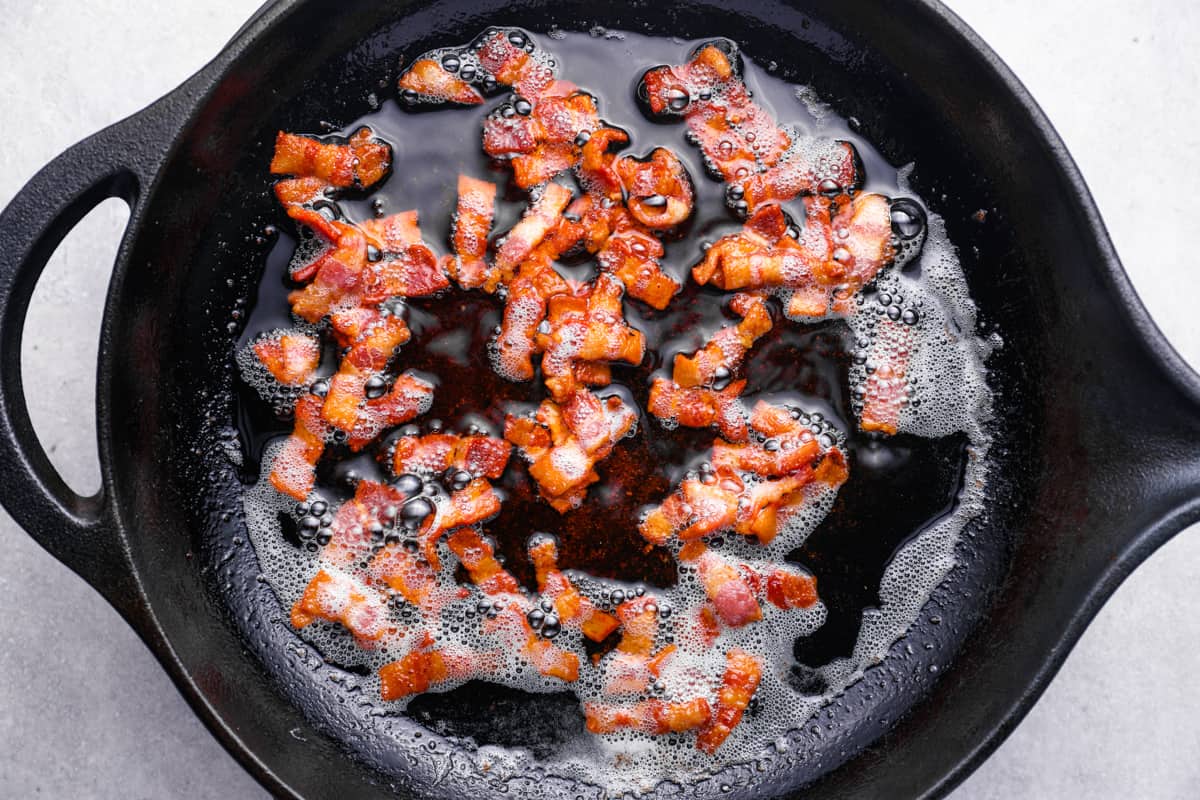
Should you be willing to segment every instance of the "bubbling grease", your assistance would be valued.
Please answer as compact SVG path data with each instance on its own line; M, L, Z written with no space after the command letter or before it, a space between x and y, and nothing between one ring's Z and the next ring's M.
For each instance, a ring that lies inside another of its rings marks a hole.
M909 539L893 556L880 582L880 606L865 613L851 654L817 668L827 688L818 695L803 690L794 680L793 642L820 629L828 613L821 601L808 608L783 610L763 602L763 621L741 627L723 626L715 642L705 639L694 613L708 600L694 565L680 561L674 586L657 588L568 572L577 589L600 608L610 612L624 599L641 595L656 604L662 641L679 648L647 696L664 699L717 695L727 652L736 646L764 658L762 678L749 711L714 756L696 750L692 734L649 735L632 729L596 736L583 731L549 757L536 760L522 749L447 742L497 784L537 767L540 772L600 786L605 796L651 791L665 782L686 784L730 766L762 759L767 752L786 753L789 735L876 664L913 624L920 610L954 564L954 549L965 525L981 512L988 438L983 427L992 407L983 363L995 345L976 336L976 316L963 273L941 217L921 210L921 223L909 228L902 209L895 217L898 257L860 296L848 320L856 348L849 376L851 396L858 399L875 363L887 349L907 348L909 393L899 418L899 432L932 438L966 433L969 455L961 491L954 508ZM303 505L278 493L266 478L283 445L279 440L268 443L262 458L262 478L245 495L246 522L262 572L284 608L291 608L320 567L320 549L337 506L337 496L320 488ZM374 650L362 649L341 626L319 621L298 632L327 662L352 673L363 694L379 697L379 669L404 654L414 642L402 631L414 612L399 602L387 612L402 634ZM712 553L763 568L784 562L824 520L835 502L837 491L816 483L806 486L807 500L781 519L778 536L765 545L732 534L708 541ZM514 651L499 651L489 681L532 693L572 691L582 703L612 701L605 688L609 660L582 659L579 681L570 684L539 674ZM447 595L445 609L436 621L438 646L446 650L496 651L478 624L498 602L468 585L465 597ZM294 404L294 393L281 392L254 360L239 354L239 365L247 382L282 415ZM487 82L469 49L446 48L435 55ZM807 415L802 418L827 449L847 439L834 424ZM439 586L456 587L457 559L441 542ZM579 629L563 628L553 643L572 652L586 652ZM387 703L377 701L382 713L402 714L413 697ZM639 408L626 388L614 384L599 394L621 393L628 405ZM435 488L422 496L435 505L447 503L447 494ZM795 135L792 148L821 147L812 138ZM654 435L649 425L641 421L627 437ZM687 467L666 464L674 485ZM450 691L463 683L448 679L430 691ZM810 107L819 100L807 89L802 101ZM537 49L548 70L559 64ZM525 469L515 455L508 470ZM299 523L316 518L315 531ZM669 420L654 424L670 431ZM677 556L679 542L667 546Z

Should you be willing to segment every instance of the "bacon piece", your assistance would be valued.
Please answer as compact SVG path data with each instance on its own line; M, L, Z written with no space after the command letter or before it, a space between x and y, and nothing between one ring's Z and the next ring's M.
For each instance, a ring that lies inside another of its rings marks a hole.
M450 548L467 572L472 582L486 595L507 594L517 594L521 588L513 575L503 568L495 557L493 547L476 530L469 528L460 528L447 539Z
M496 618L487 618L484 623L485 631L503 634L505 648L516 651L541 674L571 682L579 679L579 658L575 654L556 646L552 642L537 635L527 620L528 601L519 597L511 602L498 601L494 607L497 612Z
M570 202L572 194L570 189L557 183L549 183L521 219L502 239L496 254L495 265L500 282L508 284L515 270L554 229L562 212ZM494 284L484 284L485 291L494 291Z
M901 410L908 403L909 387L907 376L908 362L912 346L912 331L910 326L884 318L880 318L869 358L876 368L866 377L865 392L860 418L860 428L865 431L878 432L889 436L898 433Z
M324 451L330 428L321 415L322 399L316 395L308 393L296 402L294 429L273 462L270 481L278 491L300 501L305 500L314 487L316 465Z
M754 588L740 570L714 553L706 550L697 558L700 580L719 619L727 626L738 627L763 619Z
M766 578L766 596L769 602L782 609L808 608L815 604L818 600L815 577L789 566L774 568Z
M455 255L446 259L447 270L452 278L465 289L480 288L489 281L491 269L484 260L488 245L488 239L495 213L496 184L460 174L458 178L458 198L453 223L452 241Z
M452 468L469 473L472 478L482 477L498 479L503 473L511 453L511 445L505 440L484 435L436 434L421 436L406 436L396 440L392 463L393 472L398 475L406 473L440 474Z
M549 298L569 291L570 287L553 267L549 259L541 253L536 253L521 264L516 275L508 282L507 298L503 314L500 333L497 338L494 362L498 372L510 380L530 380L534 373L532 357L538 350L536 331L546 315Z
M359 225L368 238L368 243L376 248L380 257L378 261L368 263L364 269L363 302L369 305L377 305L392 297L429 296L449 287L449 280L430 247L422 241L418 221L418 211L410 210L379 219L366 220Z
M308 584L301 597L293 606L290 617L291 624L297 628L303 628L318 619L339 623L352 633L360 647L369 648L387 632L387 616L386 601L384 595L341 571L321 569Z
M312 261L293 273L292 278L299 282L314 279L305 288L290 293L288 299L294 314L309 322L319 322L325 315L357 306L361 303L362 274L367 264L367 239L361 228L339 221L330 221L316 211L298 206L288 208L289 216L308 227L331 245Z
M390 542L371 559L369 573L373 579L381 581L401 595L406 601L423 610L436 610L435 601L439 588L436 575L428 563L398 544Z
M592 641L599 642L608 637L620 624L617 618L596 608L592 602L580 593L565 574L557 568L557 547L553 538L548 536L532 537L528 546L530 558L534 565L540 594L550 599L561 622L567 624L579 621L583 634Z
M652 670L653 650L659 627L658 613L654 598L641 597L621 603L616 610L616 616L620 623L622 636L613 653L608 656L605 663L606 680L605 691L610 694L624 694L645 692L661 661Z
M653 544L662 545L674 536L686 541L700 538L734 526L737 521L738 500L744 487L741 481L730 476L718 480L714 478L708 482L696 479L685 479L675 491L665 499L661 505L647 513L638 528L641 535Z
M385 665L379 669L381 684L381 700L390 701L428 691L431 687L445 680L449 674L446 663L440 651L432 647L433 643L432 637L427 634L420 645L398 660Z
M360 407L366 402L365 387L368 380L385 369L395 350L411 338L411 333L403 319L392 314L384 315L376 311L334 314L332 326L340 341L349 348L340 362L338 372L329 380L329 388L321 414L331 426L347 433L354 430L360 419Z
M458 529L469 530L466 526L471 526L494 517L501 509L501 500L487 479L478 478L469 482L466 487L450 494L447 502L438 506L435 513L428 517L418 532L418 537L422 554L434 569L440 569L440 560L437 553L437 542L444 533Z
M660 261L665 251L660 241L641 225L623 208L615 208L609 217L608 226L611 232L600 247L597 257L601 269L614 275L624 284L631 297L638 299L659 310L665 309L671 299L680 289L678 282L662 271Z
M716 708L711 719L700 731L697 737L697 748L711 755L715 752L739 723L761 680L762 667L761 660L739 648L735 648L726 653L726 668L722 678L722 686L718 693Z
M739 210L750 212L768 203L783 203L798 196L852 190L860 184L854 149L848 142L811 139L794 142L788 132L778 127L767 111L754 102L736 70L733 59L721 48L713 44L701 47L687 64L654 68L643 76L643 86L653 114L682 114L695 141L700 146L709 169L731 183L729 196Z
M792 293L785 310L789 318L816 318L831 312L844 315L853 309L852 296L894 258L891 241L890 212L887 198L869 193L852 198L807 198L808 216L798 241L787 234L788 224L781 209L774 205L764 206L751 217L740 232L723 237L710 248L702 262L693 268L693 277L699 284L711 283L725 290L785 288Z
M492 158L509 161L513 171L514 184L525 189L544 183L560 173L578 165L584 153L582 143L601 125L594 98L585 92L575 92L565 96L543 97L524 114L515 112L513 106L504 106L484 120L483 149Z
M721 390L701 387L684 388L674 381L658 377L653 380L647 409L657 417L688 427L704 428L715 425L723 436L732 441L746 440L747 434L744 411L739 398L746 385L746 380L733 381Z
M490 73L497 83L515 88L519 95L531 101L535 101L552 96L560 96L574 89L572 84L556 80L554 70L548 66L544 57L537 57L523 47L513 43L512 37L518 36L530 41L527 33L511 27L487 34L478 49L478 56L481 66ZM532 52L537 53L538 49L534 47Z
M324 565L342 570L354 570L369 557L373 543L372 528L385 525L394 520L396 514L407 498L393 487L370 480L362 480L356 486L355 495L340 506L329 529L330 539L321 552L321 560ZM387 513L389 508L393 510L390 519Z
M385 176L391 164L392 151L390 146L376 139L370 127L362 127L351 136L346 144L325 143L315 138L281 131L277 134L274 153L270 166L270 173L277 175L292 175L293 179L280 181L276 186L276 195L285 206L310 202L320 196L326 189L369 188Z
M542 368L547 388L555 402L563 402L580 388L576 368L580 362L621 361L636 365L641 362L645 351L645 340L641 332L628 326L625 322L621 301L623 289L620 283L609 275L601 273L587 286L572 294L557 294L549 298L545 332L539 329L534 339L536 347L543 351Z
M320 342L315 336L296 332L282 332L257 340L253 345L254 352L262 364L280 384L288 386L303 386L311 382L313 374L320 362L321 350Z
M613 733L622 729L631 729L658 735L690 731L708 725L712 715L711 708L706 698L698 697L686 701L674 702L652 699L626 706L596 703L584 703L584 711L587 730L594 734Z
M686 388L710 385L713 381L730 375L740 367L753 344L773 328L773 324L764 299L760 296L740 294L735 296L731 307L744 318L737 325L724 327L716 333L703 348L690 356L675 355L672 379L679 385Z
M586 493L588 485L599 480L593 466L608 455L617 441L624 436L636 420L635 412L614 395L603 400L587 390L578 390L561 405L549 400L544 401L539 408L535 418L507 416L505 426L505 438L517 446L531 463L530 474L538 484L540 493L555 509L563 513L579 505Z
M346 443L354 451L359 451L372 442L386 429L407 422L428 410L433 398L433 385L408 373L403 373L394 380L390 391L376 399L365 399L358 407L357 421L349 432Z
M640 160L627 156L616 159L615 169L621 180L625 192L627 208L635 220L651 229L669 229L680 225L691 215L694 205L694 194L691 178L673 151L660 147L654 150L647 159Z
M477 105L483 103L483 96L470 84L443 68L437 60L430 58L420 58L412 63L404 72L399 79L400 90L415 93L416 98L435 103L449 102L460 105Z
M629 135L621 129L602 125L589 133L581 149L581 156L577 171L581 182L589 194L614 203L621 203L623 196L623 187L621 177L617 172L613 150L629 142Z

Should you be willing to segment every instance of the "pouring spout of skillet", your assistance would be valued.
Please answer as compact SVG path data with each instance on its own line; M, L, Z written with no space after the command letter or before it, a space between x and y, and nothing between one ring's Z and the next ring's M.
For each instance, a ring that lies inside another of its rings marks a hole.
M822 725L766 777L738 771L692 788L698 796L912 797L944 795L994 748L1032 705L1100 604L1147 554L1200 514L1200 384L1149 321L1120 267L1085 186L1048 121L996 56L943 7L931 2L628 4L384 1L349 10L315 2L279 2L265 9L203 70L153 107L66 152L39 174L0 216L0 464L9 476L0 499L31 535L100 590L142 635L215 735L267 786L284 797L472 795L452 754L411 752L407 770L386 775L352 756L321 720L345 719L346 709L310 685L316 655L253 610L279 604L259 578L245 536L238 468L230 311L258 283L264 250L246 235L276 218L261 178L276 130L302 130L321 119L344 125L368 112L370 87L395 85L400 59L462 40L492 24L583 32L597 25L693 40L720 34L796 83L810 85L894 164L915 164L909 184L945 222L970 284L983 332L1003 341L987 363L994 401L986 511L966 532L952 569L902 643L822 712ZM77 498L59 480L32 435L19 378L20 335L29 296L51 250L90 207L112 194L127 198L134 211L116 263L103 329L97 398L103 490L99 498ZM533 769L512 788L530 794L569 787L541 787Z

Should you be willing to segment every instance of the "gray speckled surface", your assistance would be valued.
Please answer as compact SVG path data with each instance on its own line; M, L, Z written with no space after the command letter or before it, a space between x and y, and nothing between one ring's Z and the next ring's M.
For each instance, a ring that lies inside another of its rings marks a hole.
M1134 283L1162 329L1191 364L1200 363L1200 328L1189 280L1194 258L1183 237L1197 228L1187 196L1200 176L1200 58L1197 54L1200 7L1189 1L958 0L949 4L1011 64L1057 125L1090 184ZM189 798L257 798L265 795L196 720L140 641L86 585L43 552L0 511L0 732L0 797ZM1190 592L1200 560L1200 540L1191 529L1172 541L1135 573L1104 608L1033 712L991 759L952 796L957 800L1022 797L1191 798L1200 795L1200 692L1192 678L1200 669L1200 608ZM257 0L210 0L202 4L167 4L138 0L97 0L81 3L2 1L3 68L0 72L0 205L48 159L75 141L127 115L174 87L214 54L257 5ZM115 237L125 215L119 201L110 201L86 220L56 254L35 295L24 351L26 381L39 433L65 477L81 491L98 486L91 417L96 333Z

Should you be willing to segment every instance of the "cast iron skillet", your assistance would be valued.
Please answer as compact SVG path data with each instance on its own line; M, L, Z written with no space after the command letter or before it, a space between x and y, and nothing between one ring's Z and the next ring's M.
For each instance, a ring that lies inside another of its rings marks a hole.
M442 758L413 759L390 778L347 752L328 732L344 711L289 652L285 628L270 624L271 595L257 583L240 513L240 485L228 454L232 429L230 309L257 280L263 253L246 237L273 214L261 175L276 128L311 128L315 120L349 121L367 110L363 87L395 75L397 55L462 40L489 23L584 30L595 24L688 37L729 35L762 61L773 59L852 117L893 163L916 162L913 186L948 223L985 325L1005 340L988 364L997 399L988 512L963 540L956 566L904 640L760 778L740 772L695 788L702 797L728 785L731 795L829 797L899 797L944 795L990 753L1033 704L1099 606L1133 567L1176 531L1200 517L1200 382L1157 331L1130 287L1081 178L1049 123L999 59L946 9L928 0L867 0L818 4L700 0L673 4L498 1L327 3L282 0L251 21L212 63L163 100L69 149L33 178L0 217L0 501L35 539L94 586L146 640L200 716L251 772L282 797L467 795ZM103 490L87 499L71 492L51 466L30 425L19 372L21 331L32 289L50 254L74 224L103 198L125 198L133 212L115 264L102 330L96 397ZM537 791L539 780L511 785L515 793ZM986 224L970 221L975 209L988 209Z

